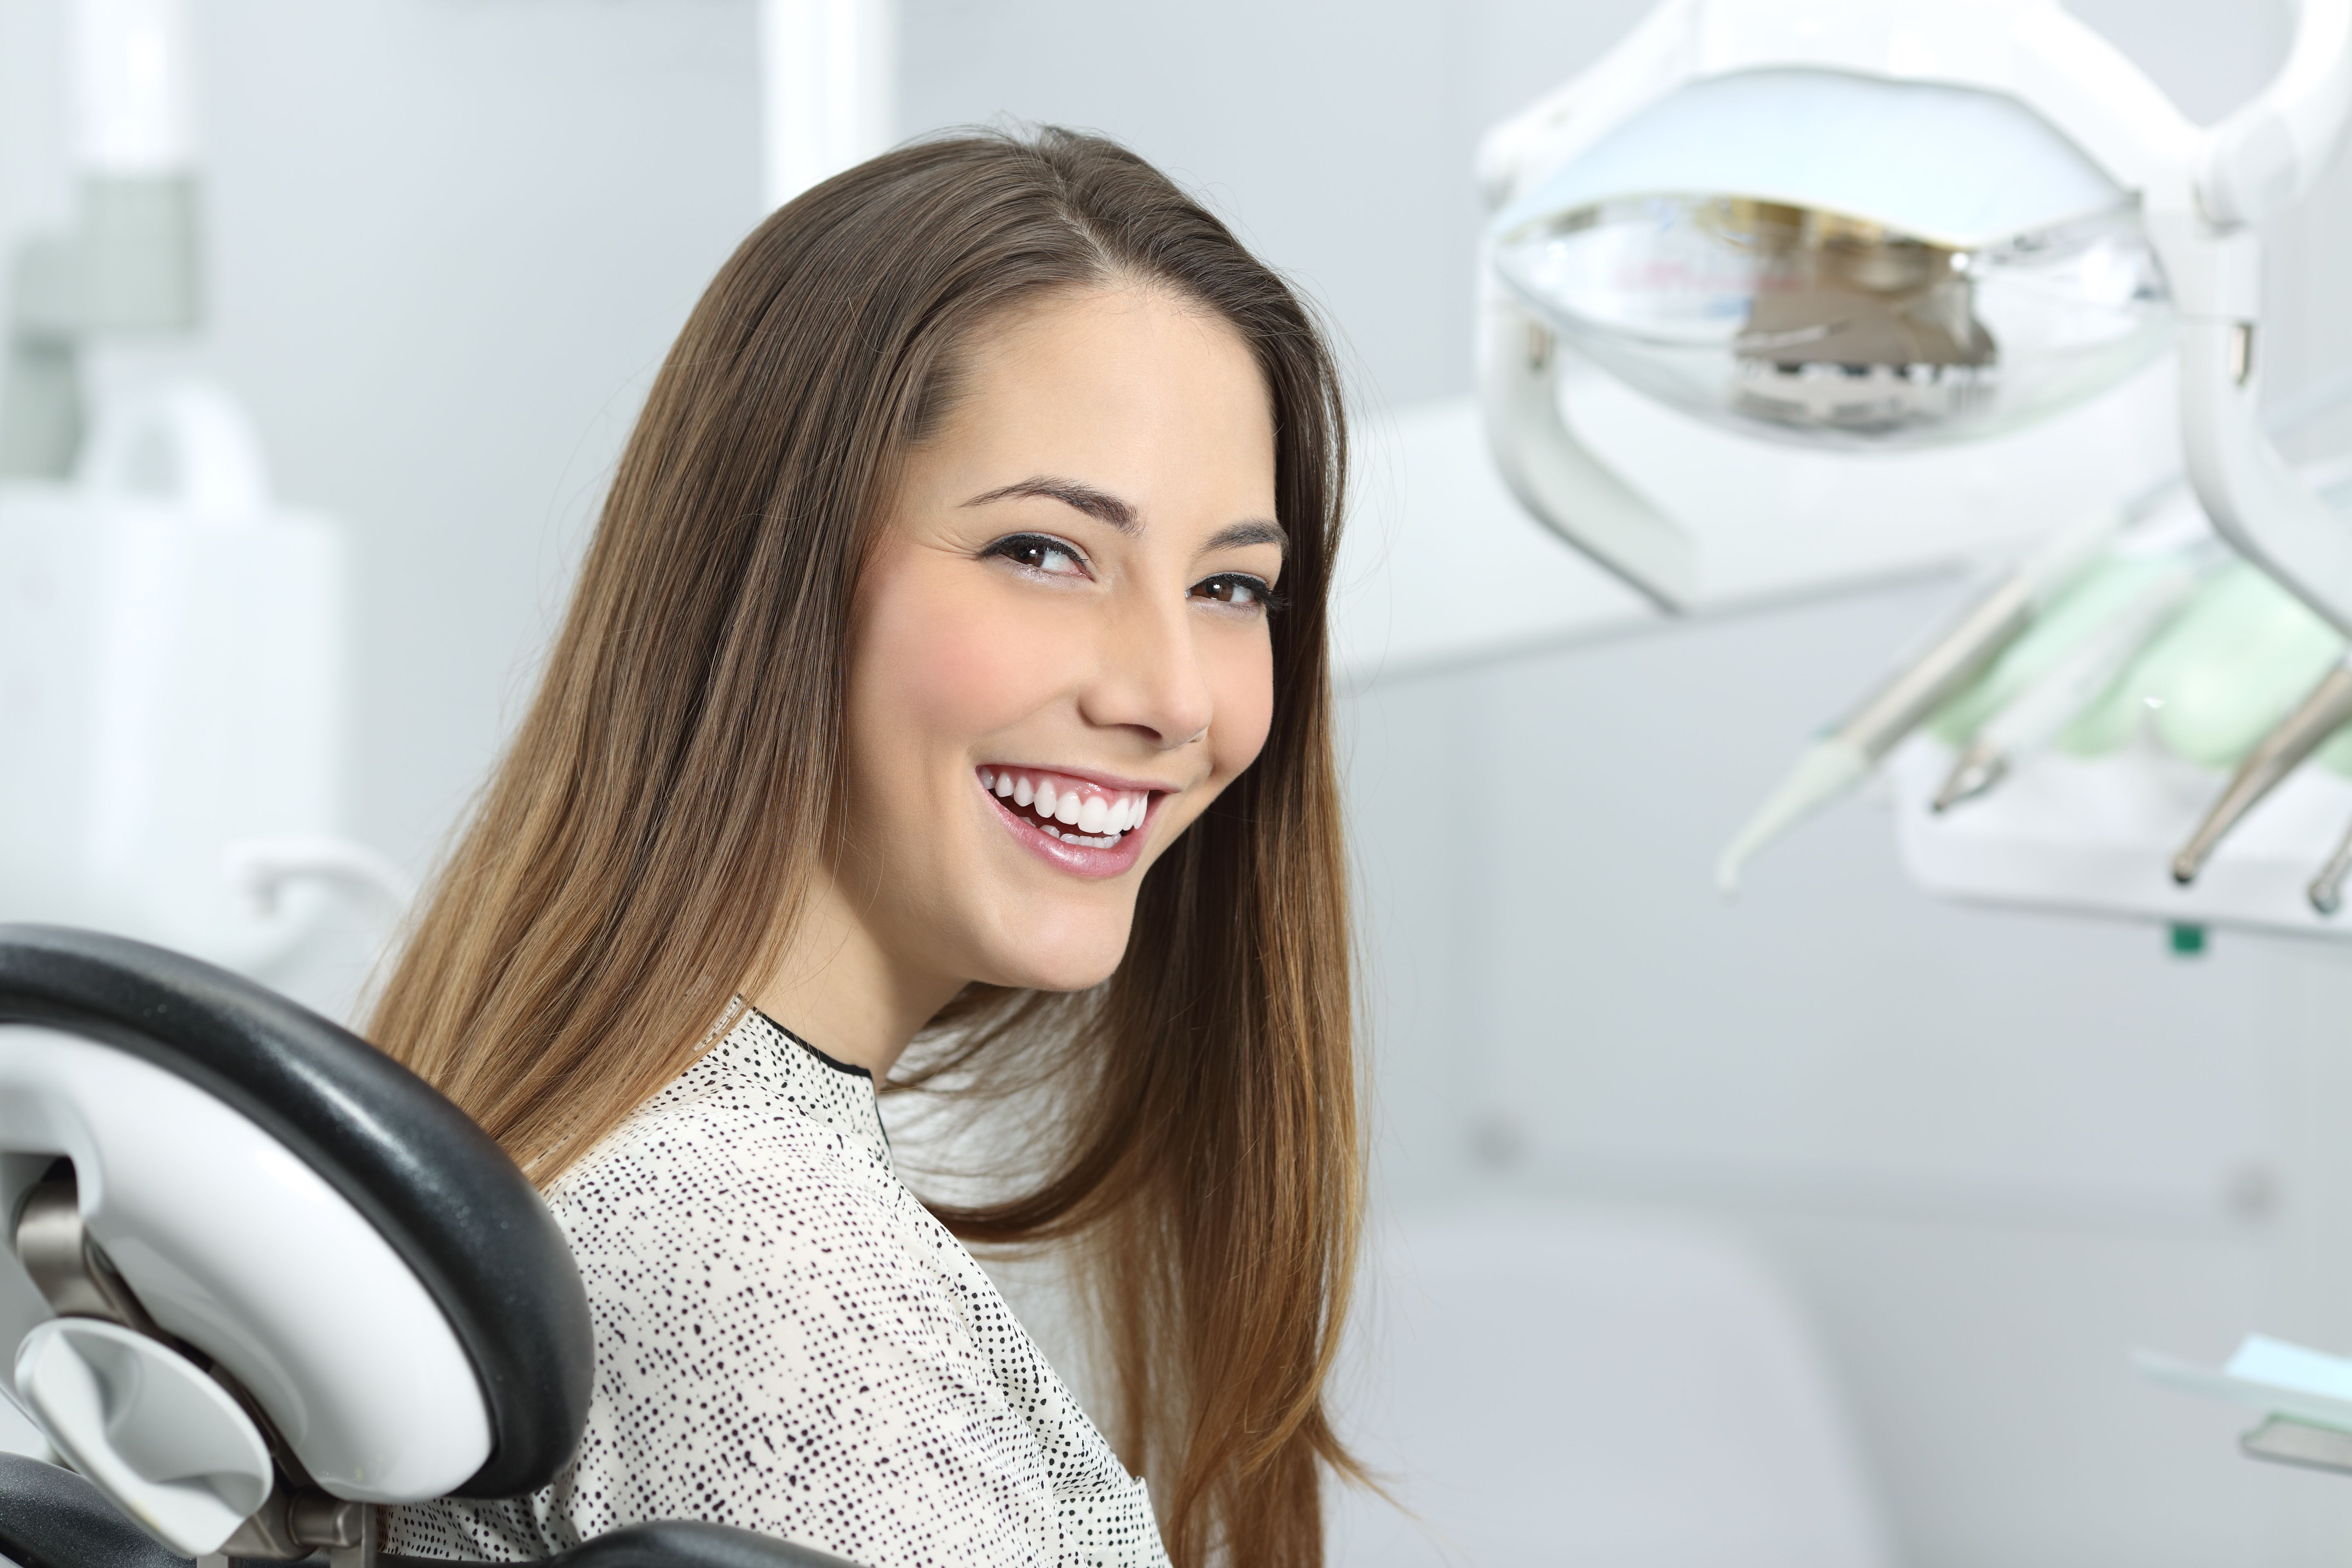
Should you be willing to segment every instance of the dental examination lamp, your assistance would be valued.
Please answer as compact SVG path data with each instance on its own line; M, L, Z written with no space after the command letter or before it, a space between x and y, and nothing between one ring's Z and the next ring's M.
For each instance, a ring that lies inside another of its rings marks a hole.
M529 1182L489 1138L429 1087L359 1038L254 983L163 949L66 927L0 926L0 1313L1 1393L26 1414L71 1468L0 1454L0 1555L24 1568L179 1568L326 1558L331 1568L399 1568L379 1547L377 1506L443 1496L500 1498L530 1492L557 1474L581 1441L593 1375L589 1305L561 1231ZM839 1559L734 1528L658 1521L588 1540L551 1560L564 1568L845 1568Z
M2287 64L2263 92L2215 127L2199 128L2111 44L2049 0L1666 0L1599 64L1485 138L1477 169L1491 210L1481 271L1480 395L1494 456L1511 489L1539 521L1669 611L1702 594L1707 562L1686 531L1587 447L1561 407L1562 368L1587 365L1694 419L1770 442L1866 454L1997 437L2107 394L2177 347L2180 445L2188 484L2219 533L2336 627L2352 634L2352 529L2294 474L2257 422L2263 354L2259 225L2301 199L2338 153L2352 110L2352 0L2303 0ZM1725 858L1725 881L1762 840L1847 787L1998 653L2127 521L2121 508L2053 535L1929 653L1820 744Z

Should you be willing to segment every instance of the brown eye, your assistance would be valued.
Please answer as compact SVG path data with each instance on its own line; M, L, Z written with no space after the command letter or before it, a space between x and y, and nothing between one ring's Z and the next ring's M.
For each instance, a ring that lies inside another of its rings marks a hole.
M1204 580L1192 589L1194 595L1238 609L1258 609L1269 607L1273 602L1272 591L1263 580L1244 574L1223 574Z
M1015 535L995 542L982 552L984 556L1001 557L1029 572L1049 576L1087 576L1085 565L1074 548L1060 540L1040 535Z

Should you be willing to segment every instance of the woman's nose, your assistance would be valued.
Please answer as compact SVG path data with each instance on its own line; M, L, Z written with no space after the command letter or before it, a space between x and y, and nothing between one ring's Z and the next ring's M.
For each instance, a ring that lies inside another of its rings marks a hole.
M1172 605L1133 604L1108 618L1096 679L1083 696L1080 708L1088 721L1097 725L1134 729L1147 733L1160 750L1177 749L1204 735L1213 718L1213 696L1195 646L1189 606L1181 599Z

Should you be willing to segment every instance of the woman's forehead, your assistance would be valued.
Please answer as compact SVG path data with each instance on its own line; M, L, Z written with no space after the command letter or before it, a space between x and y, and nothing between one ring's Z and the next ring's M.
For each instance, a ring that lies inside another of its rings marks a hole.
M1221 317L1165 295L1120 290L1068 297L1032 309L973 346L953 409L917 458L962 500L1016 486L1039 474L1068 477L1126 502L1144 518L1165 509L1272 513L1276 442L1270 400L1249 345Z

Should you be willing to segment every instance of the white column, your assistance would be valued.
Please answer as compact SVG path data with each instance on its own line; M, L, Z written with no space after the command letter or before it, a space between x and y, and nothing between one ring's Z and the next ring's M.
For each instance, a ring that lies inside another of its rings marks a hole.
M98 175L152 176L187 172L194 163L194 135L192 83L192 37L186 0L74 0L70 22L75 155L86 173Z
M782 205L811 185L885 149L897 138L897 0L761 0L759 45L761 74L764 200L769 208Z

